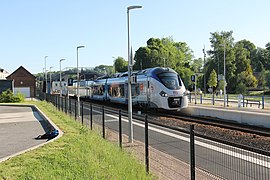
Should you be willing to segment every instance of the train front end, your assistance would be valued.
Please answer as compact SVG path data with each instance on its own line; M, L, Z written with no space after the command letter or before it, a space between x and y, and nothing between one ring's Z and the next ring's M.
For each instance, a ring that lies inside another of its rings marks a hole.
M154 90L152 94L152 99L157 105L160 108L168 110L181 110L182 108L186 108L188 105L188 92L185 87L179 75L173 70L169 68L157 68L153 70L152 75L153 80L152 78L151 88Z

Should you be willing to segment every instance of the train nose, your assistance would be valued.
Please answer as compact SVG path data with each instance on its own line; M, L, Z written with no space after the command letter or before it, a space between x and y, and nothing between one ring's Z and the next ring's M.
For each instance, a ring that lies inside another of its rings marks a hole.
M182 99L182 97L169 97L168 100L168 106L171 108L176 108L181 107Z

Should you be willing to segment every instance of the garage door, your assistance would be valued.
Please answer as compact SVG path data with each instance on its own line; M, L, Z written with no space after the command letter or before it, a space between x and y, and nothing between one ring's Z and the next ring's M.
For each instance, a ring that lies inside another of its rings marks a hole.
M26 97L30 97L30 87L16 87L14 88L14 92L16 95L19 91L21 93Z

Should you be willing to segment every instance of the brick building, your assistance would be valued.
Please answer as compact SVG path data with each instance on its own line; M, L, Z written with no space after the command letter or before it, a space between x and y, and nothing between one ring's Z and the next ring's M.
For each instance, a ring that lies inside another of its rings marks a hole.
M26 96L24 97L35 97L36 95L36 77L33 75L22 66L20 66L20 67L8 76L5 78L9 80L14 80L14 93L20 92Z

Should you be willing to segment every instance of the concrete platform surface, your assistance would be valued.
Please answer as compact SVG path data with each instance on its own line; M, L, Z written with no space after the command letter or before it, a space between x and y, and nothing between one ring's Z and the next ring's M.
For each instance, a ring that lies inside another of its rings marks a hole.
M25 150L43 143L48 140L37 140L34 138L41 134L44 134L48 125L46 121L40 116L36 109L32 107L22 106L7 106L1 105L0 108L0 162L8 157Z
M216 117L221 119L222 120L226 120L235 121L239 123L246 124L263 127L270 128L270 111L256 108L249 108L243 107L239 108L235 107L228 107L208 105L196 104L197 105L191 104L189 104L188 108L181 110L182 113L198 116L203 116Z

